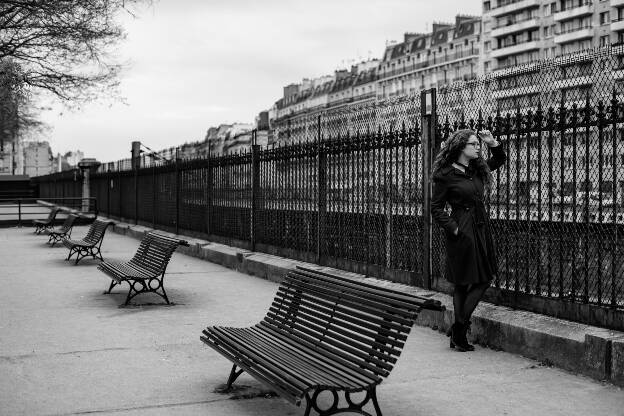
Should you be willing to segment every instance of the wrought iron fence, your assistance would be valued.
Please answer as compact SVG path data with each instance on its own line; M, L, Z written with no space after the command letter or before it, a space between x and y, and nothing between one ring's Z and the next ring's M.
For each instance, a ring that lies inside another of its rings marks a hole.
M622 233L624 229L624 112L623 92L624 72L620 69L624 48L618 46L588 51L497 73L465 84L451 86L438 92L439 131L443 139L456 128L490 129L502 143L508 156L506 164L496 172L488 204L499 250L499 274L493 285L520 294L618 308L624 308L624 290ZM442 275L443 239L437 234L433 246L438 275Z
M475 80L456 84L437 90L437 139L423 144L419 96L405 96L296 116L281 124L275 133L279 144L269 148L204 159L155 163L134 171L123 171L127 163L110 164L91 177L92 191L101 210L115 216L170 229L192 231L257 250L351 270L398 281L444 289L444 240L434 227L430 246L425 238L428 214L423 211L424 191L431 173L423 169L426 145L434 149L457 128L490 129L509 155L504 166L496 172L487 203L494 228L501 270L493 284L497 301L591 323L620 328L624 303L624 261L622 239L624 223L624 70L620 69L624 51L621 46L596 50L500 71ZM431 262L431 281L423 282L424 266Z

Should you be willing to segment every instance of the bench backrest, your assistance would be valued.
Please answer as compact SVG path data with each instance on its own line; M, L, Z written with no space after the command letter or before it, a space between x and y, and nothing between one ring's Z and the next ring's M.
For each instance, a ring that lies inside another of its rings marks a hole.
M73 227L73 224L77 217L75 214L69 214L65 220L61 228L63 231L67 231Z
M139 247L133 258L130 261L130 263L143 267L157 274L163 274L173 253L179 245L188 245L187 241L174 238L153 231L146 233L142 239Z
M267 315L261 324L270 330L296 337L301 342L316 350L321 350L333 357L340 357L348 362L352 368L370 375L372 373L379 377L386 377L390 372L400 353L419 311L430 300L374 286L330 274L303 268L298 268L289 273L281 285Z
M46 221L48 222L52 222L55 218L59 211L60 213L61 209L57 207L54 207L49 213L48 217Z
M104 221L96 219L91 225L86 235L83 239L84 242L90 244L94 245L98 243L103 237L105 233L107 227L113 223L109 221Z

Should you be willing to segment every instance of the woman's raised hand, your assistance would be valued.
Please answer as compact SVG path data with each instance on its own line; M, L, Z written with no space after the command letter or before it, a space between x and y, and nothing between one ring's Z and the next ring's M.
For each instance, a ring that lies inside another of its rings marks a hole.
M498 143L489 130L482 130L480 131L479 131L478 135L485 144L491 147L496 145L497 147Z

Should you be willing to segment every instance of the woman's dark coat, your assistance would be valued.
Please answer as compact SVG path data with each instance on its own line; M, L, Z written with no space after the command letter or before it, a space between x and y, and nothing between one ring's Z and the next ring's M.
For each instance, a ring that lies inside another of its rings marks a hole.
M452 283L464 285L491 281L497 271L497 261L487 211L484 204L484 182L474 171L471 165L464 173L452 166L446 166L433 173L433 191L431 209L434 220L443 227L446 237L446 277ZM491 148L492 157L486 161L491 171L498 169L505 162L506 156L500 145ZM448 202L452 210L450 216L445 210L445 206ZM458 235L453 234L458 227Z

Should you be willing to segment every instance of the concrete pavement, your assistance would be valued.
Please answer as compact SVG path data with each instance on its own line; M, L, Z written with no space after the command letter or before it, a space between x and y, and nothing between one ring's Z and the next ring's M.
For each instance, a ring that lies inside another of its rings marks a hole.
M0 228L0 282L2 293L0 315L0 415L61 415L84 414L135 415L302 415L303 410L269 394L268 390L244 374L236 383L246 387L232 394L222 394L214 391L227 380L230 363L198 340L201 330L208 325L248 326L263 318L278 284L178 253L174 254L165 283L172 306L163 305L159 296L141 295L134 299L137 305L121 308L127 286L115 289L112 295L103 294L110 281L98 270L94 260L83 260L76 266L64 261L68 251L62 246L51 248L44 244L48 237L34 235L31 228ZM458 353L448 348L448 339L440 333L424 327L415 327L391 376L379 386L378 395L385 416L422 415L609 415L624 416L624 390L615 386L565 372L513 354L478 347L474 353ZM129 259L138 246L138 240L108 232L103 245L104 258ZM87 227L75 227L74 236L84 235Z

